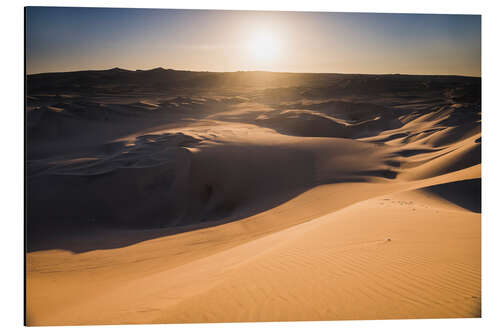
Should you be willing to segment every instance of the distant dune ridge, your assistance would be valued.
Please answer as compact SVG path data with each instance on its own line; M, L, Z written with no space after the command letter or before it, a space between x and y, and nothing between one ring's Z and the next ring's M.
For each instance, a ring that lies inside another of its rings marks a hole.
M110 70L28 75L27 82L27 325L54 325L364 319L481 317L481 78L448 76L319 74L255 72L216 73L167 70L132 71L116 68Z

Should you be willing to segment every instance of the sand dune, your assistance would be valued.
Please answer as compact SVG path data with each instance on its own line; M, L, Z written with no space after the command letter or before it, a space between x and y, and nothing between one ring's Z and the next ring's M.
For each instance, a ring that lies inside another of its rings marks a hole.
M429 76L378 76L269 73L210 73L180 72L161 69L135 72L116 69L108 71L45 74L28 77L27 302L28 325L47 325L253 321L471 317L481 316L481 151L480 82L473 78Z
M74 301L59 302L63 307L47 307L47 319L37 323L80 324L103 323L174 322L343 319L445 317L477 316L480 312L480 231L479 214L472 213L441 197L412 192L393 193L351 205L346 208L314 218L266 236L258 235L256 240L247 242L265 229L264 223L285 213L283 220L325 207L324 202L310 201L311 197L332 195L339 184L318 188L287 203L289 207L278 207L253 218L218 227L145 242L122 249L88 252L77 256L59 251L37 252L39 261L49 265L35 268L32 275L41 277L32 281L47 286L48 279L57 287L58 279L74 281L77 285L67 287ZM459 173L427 181L425 185L465 177ZM66 274L54 274L47 270L62 269ZM82 280L94 282L87 288L82 288ZM64 293L55 293L52 298L64 297ZM46 301L42 294L38 300L42 303ZM118 282L126 278L123 286ZM81 301L90 297L89 303Z

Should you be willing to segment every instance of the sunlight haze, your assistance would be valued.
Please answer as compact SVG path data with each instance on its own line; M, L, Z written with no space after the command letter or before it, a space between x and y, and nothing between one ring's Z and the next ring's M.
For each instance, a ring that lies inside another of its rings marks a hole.
M261 70L281 72L377 73L444 74L481 76L481 17L476 15L379 14L311 12L269 12L247 11L119 9L94 8L28 7L27 12L27 73L33 73L101 69L120 67L133 70L159 67L200 71L218 71Z

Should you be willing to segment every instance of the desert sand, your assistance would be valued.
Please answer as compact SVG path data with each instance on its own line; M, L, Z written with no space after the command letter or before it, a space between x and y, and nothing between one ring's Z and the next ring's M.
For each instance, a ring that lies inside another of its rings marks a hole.
M481 78L448 76L309 74L253 72L221 73L172 71L159 68L148 71L115 70L29 75L27 85L27 196L26 317L28 325L65 325L380 319L481 317Z

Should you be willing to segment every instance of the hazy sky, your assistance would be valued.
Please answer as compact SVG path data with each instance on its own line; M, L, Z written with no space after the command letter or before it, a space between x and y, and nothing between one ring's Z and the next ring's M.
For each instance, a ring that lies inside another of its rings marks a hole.
M351 13L223 11L140 9L67 8L61 7L28 7L26 17L26 64L28 73L33 73L121 67L128 69L148 69L156 67L179 69L216 71L265 70L285 72L380 73L447 74L481 76L481 17L472 15L361 14Z

